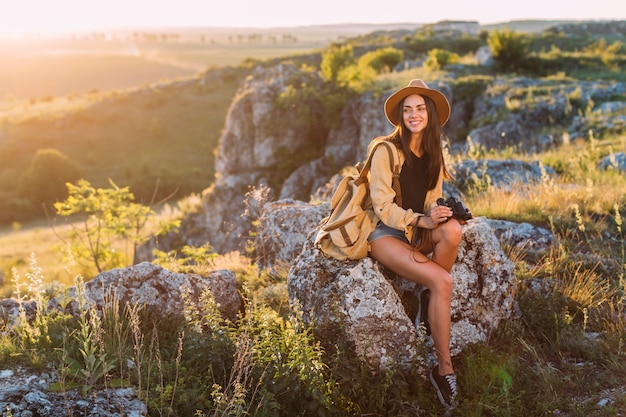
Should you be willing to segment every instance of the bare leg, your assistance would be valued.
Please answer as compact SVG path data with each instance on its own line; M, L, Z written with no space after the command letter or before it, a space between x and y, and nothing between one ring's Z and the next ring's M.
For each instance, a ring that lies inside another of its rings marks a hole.
M452 219L447 222L440 224L437 228L432 231L433 249L432 260L443 268L448 272L450 272L456 260L461 239L461 226L457 220ZM449 373L447 369L453 370L449 355L447 358L438 355L439 371L440 375L444 375ZM432 292L431 292L428 309L429 324L432 321L441 321L435 315L439 314L440 310L432 306L433 302ZM449 309L451 299L446 300ZM447 329L447 334L450 335L450 325ZM434 347L438 349L436 342ZM450 313L448 310L448 317Z
M427 286L430 290L430 297L428 313L430 326L439 367L438 372L442 375L454 373L450 355L450 307L452 287L452 279L448 269L427 258L424 254L416 251L410 244L393 237L382 237L371 242L371 250L370 255L375 259L402 277L419 284ZM450 256L445 250L439 256L439 260L449 260ZM433 233L433 242L436 250L441 239L437 240ZM453 264L457 254L454 254Z
M450 272L456 260L458 252L458 248L461 240L461 226L456 219L451 219L445 223L440 224L437 228L432 231L433 249L431 247L433 254L431 259L447 271Z

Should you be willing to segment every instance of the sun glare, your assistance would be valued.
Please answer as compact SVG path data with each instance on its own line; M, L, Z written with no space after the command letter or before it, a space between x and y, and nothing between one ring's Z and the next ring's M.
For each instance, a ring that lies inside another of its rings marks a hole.
M193 26L216 27L251 27L260 28L359 23L389 23L408 22L432 23L443 20L474 20L484 24L524 19L574 19L597 20L611 12L613 16L605 19L622 19L626 14L626 2L613 0L599 0L564 5L565 0L557 0L547 3L543 0L528 0L523 3L512 3L510 8L493 7L494 0L477 0L470 2L463 0L450 0L446 8L429 8L417 10L413 0L398 0L392 9L371 0L318 0L305 6L292 0L178 0L174 3L148 0L4 0L11 5L5 5L0 12L0 35L38 34L43 35L142 27ZM407 11L398 15L397 10Z

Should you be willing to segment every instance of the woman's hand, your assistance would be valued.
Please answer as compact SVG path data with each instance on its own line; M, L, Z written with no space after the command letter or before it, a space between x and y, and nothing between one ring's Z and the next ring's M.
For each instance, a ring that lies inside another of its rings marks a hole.
M437 206L432 208L428 216L424 216L420 217L418 223L420 227L428 229L435 229L438 225L447 221L452 217L452 210L446 206Z

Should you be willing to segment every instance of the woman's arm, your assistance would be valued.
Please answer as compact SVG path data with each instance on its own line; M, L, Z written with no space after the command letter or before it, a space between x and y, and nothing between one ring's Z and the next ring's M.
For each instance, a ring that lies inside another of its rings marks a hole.
M392 173L390 167L389 155L387 151L378 147L375 151L372 160L370 172L370 195L375 213L387 226L395 228L399 230L405 230L409 226L414 226L416 220L423 214L417 213L410 209L406 210L396 204L394 200L396 195L392 187Z

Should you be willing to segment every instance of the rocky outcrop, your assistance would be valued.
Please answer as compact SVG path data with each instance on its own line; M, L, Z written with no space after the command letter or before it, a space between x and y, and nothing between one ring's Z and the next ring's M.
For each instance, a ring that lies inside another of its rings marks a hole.
M304 131L295 123L282 123L277 127L278 121L288 120L292 116L289 110L282 109L276 105L278 98L298 77L311 85L321 84L322 80L319 76L301 71L294 66L282 65L268 69L260 69L243 83L236 95L229 110L224 130L219 142L215 167L217 173L214 185L204 193L205 227L207 239L216 251L221 253L233 250L244 250L247 236L253 225L240 217L245 209L244 201L245 195L252 187L271 184L275 169L287 159L312 146L319 146L319 139L312 127L310 131Z
M309 204L293 200L281 200L263 205L256 247L263 254L260 258L266 270L291 264L288 280L290 301L298 305L315 324L316 334L329 350L341 336L352 349L352 353L360 355L375 367L385 366L392 362L407 365L414 363L425 365L429 357L424 340L420 340L413 325L417 304L416 294L418 286L395 276L368 258L355 262L341 262L326 258L311 245L317 229L305 225L316 225L329 211L329 203ZM535 226L477 218L464 227L463 240L453 272L455 283L453 309L453 351L457 353L469 344L486 339L489 334L501 321L515 315L514 297L517 290L517 283L510 260L504 254L500 245L501 241L514 246L534 247L537 251L548 250L554 237L547 231Z
M271 199L279 200L296 199L306 202L329 198L335 188L326 184L343 168L365 159L367 147L373 137L390 133L392 129L381 110L391 90L383 92L366 92L349 100L341 111L340 123L326 134L313 126L308 128L297 127L295 123L283 123L280 130L267 128L280 121L289 120L291 113L277 105L280 96L291 86L305 83L321 87L322 80L317 75L286 64L270 68L259 68L242 84L231 105L217 151L215 183L203 193L203 209L182 219L180 232L153 240L139 250L138 260L150 260L153 247L166 251L180 248L184 245L200 246L209 243L218 254L244 250L257 219L246 215L246 195L254 188L273 185ZM573 82L566 80L543 80L518 77L514 78L497 78L475 99L468 99L460 91L457 98L453 84L429 79L429 85L444 92L452 104L453 112L442 132L451 139L450 151L453 158L469 150L470 146L487 151L511 147L527 153L543 150L576 138L587 138L591 127L595 130L623 130L623 105L612 100L626 95L626 83L590 82ZM538 162L481 160L467 160L454 164L458 190L448 190L446 195L460 195L466 186L476 184L507 188L515 181L534 182L555 174L551 167L541 167ZM275 173L292 155L323 147L323 155L308 162L304 162L280 183L276 182ZM465 135L471 121L480 123L469 132L470 141L459 142L459 137ZM610 160L600 166L614 166Z
M257 254L257 264L260 270L266 270L271 273L274 269L288 267L302 250L307 236L329 211L331 207L329 203L314 205L295 200L281 200L276 202L270 202L263 207L255 242L255 246Z
M386 271L370 258L352 262L343 262L325 258L321 252L312 246L312 233L305 243L302 251L293 263L288 276L289 301L304 311L305 319L314 324L315 334L328 351L335 351L338 342L343 342L346 349L364 360L375 369L383 369L392 364L400 364L405 367L415 364L423 366L428 363L429 355L413 324L417 306L417 293L419 286ZM457 261L452 270L454 285L451 307L452 311L451 351L454 356L470 344L487 340L489 335L500 323L516 314L515 297L518 288L513 266L503 252L497 239L484 219L475 219L463 227L463 237Z
M546 253L556 243L556 239L553 233L546 229L525 222L519 223L509 221L490 219L488 223L490 227L500 242L535 255L540 255Z
M514 79L496 79L475 102L472 119L485 121L482 125L471 130L468 135L473 143L481 146L488 150L497 149L514 148L527 153L539 152L564 142L563 135L550 136L542 135L538 132L554 129L567 132L568 140L587 137L590 130L614 129L605 125L610 122L611 117L607 117L606 111L620 113L619 107L614 106L602 107L603 118L606 122L597 124L597 113L586 111L595 103L609 102L615 97L623 97L626 93L626 83L599 81L590 82L561 80L557 81L519 77ZM583 116L578 115L579 112L588 113Z

